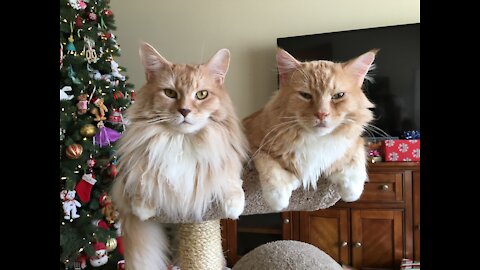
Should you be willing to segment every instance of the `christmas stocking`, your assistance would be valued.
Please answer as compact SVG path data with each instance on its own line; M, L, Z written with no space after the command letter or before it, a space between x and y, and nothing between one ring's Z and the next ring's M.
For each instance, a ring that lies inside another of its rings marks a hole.
M82 177L81 181L76 185L75 189L79 198L82 203L86 203L90 201L90 198L91 190L93 186L96 182L97 180L93 178L92 174L84 174Z

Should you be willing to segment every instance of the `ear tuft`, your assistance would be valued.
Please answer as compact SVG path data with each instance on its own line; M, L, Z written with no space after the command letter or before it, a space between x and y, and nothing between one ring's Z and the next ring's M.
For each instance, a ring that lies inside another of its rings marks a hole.
M161 69L166 66L170 66L172 64L159 54L158 51L149 44L145 42L141 42L139 50L139 54L146 73L147 81L152 77L152 75L156 73Z
M345 67L346 71L355 76L356 80L357 86L361 86L368 72L368 71L373 69L373 65L372 65L375 59L376 53L380 50L378 49L374 49L364 54L363 54L358 57L347 62Z
M302 64L286 51L280 48L277 48L276 57L277 64L279 71L280 75L287 73L296 69L300 67L301 65Z
M228 71L230 59L230 52L228 49L224 48L217 51L215 55L213 55L207 63L206 66L210 71L213 75L219 79L220 84L223 84L226 75Z

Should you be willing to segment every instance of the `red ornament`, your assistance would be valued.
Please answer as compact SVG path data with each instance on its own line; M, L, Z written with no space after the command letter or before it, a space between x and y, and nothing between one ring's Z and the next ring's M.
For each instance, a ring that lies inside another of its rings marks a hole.
M75 20L75 24L77 28L79 28L83 27L83 20L80 16L76 16Z
M125 260L121 260L117 262L117 270L125 270Z
M120 99L118 98L123 98L123 93L119 91L115 91L113 94L113 98L116 100Z
M133 90L131 90L131 103L134 103L135 99L135 91Z
M122 115L119 110L120 109L112 109L112 113L110 114L108 118L108 122L112 123L113 124L120 124L124 121L122 119Z
M68 146L67 145L65 152L66 152L66 156L71 159L79 159L83 152L83 148L82 145L78 144L73 144Z
M96 219L92 221L92 224L97 227L105 230L108 230L109 228L106 222L102 219Z
M88 13L88 18L92 21L96 21L97 19L97 15L95 13L91 12Z
M85 269L87 267L86 263L87 257L85 253L83 251L76 259L76 263L77 261L80 265L80 267L81 269Z
M105 40L106 40L112 37L112 34L110 33L101 33L101 38Z
M111 177L115 178L118 172L117 170L117 166L113 163L111 164L110 165L108 169L108 172Z
M105 16L109 16L113 15L113 12L110 10L104 10L103 13Z

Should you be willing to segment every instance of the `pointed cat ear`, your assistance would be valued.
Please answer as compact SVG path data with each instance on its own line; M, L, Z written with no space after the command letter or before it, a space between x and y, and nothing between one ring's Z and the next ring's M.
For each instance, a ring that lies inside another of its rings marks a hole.
M347 62L345 66L345 70L356 77L357 81L357 86L361 87L365 78L366 75L372 66L372 64L375 58L376 53L380 50L378 49L375 49L363 54L358 57Z
M218 79L220 84L223 84L224 80L225 77L229 67L230 56L230 52L228 49L222 48L224 49L221 49L214 55L211 58L207 63L206 66L214 76Z
M280 48L277 48L276 57L277 65L280 77L281 82L285 81L286 76L285 78L286 73L290 72L290 71L298 69L301 65L301 63L297 60L294 57L284 50Z
M149 44L143 41L140 45L139 52L141 60L145 70L146 76L147 81L149 81L155 73L156 73L161 69L166 66L170 66L172 64L162 56Z

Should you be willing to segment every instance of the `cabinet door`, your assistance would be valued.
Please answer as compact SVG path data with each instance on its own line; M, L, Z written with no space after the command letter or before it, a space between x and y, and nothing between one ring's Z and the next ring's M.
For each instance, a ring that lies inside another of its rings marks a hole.
M389 210L351 210L352 239L352 261L353 267L361 269L399 269L402 258L404 254L403 231L403 210L399 209L393 209Z
M225 241L223 245L228 267L232 267L242 256L259 246L266 243L279 240L288 240L292 239L292 224L293 217L292 212L284 212L282 213L277 213L253 215L242 216L237 220L225 220L225 232L223 233Z
M413 221L414 229L413 227L414 245L414 259L420 261L420 172L416 171L417 172L413 172Z
M326 209L310 212L300 212L300 240L304 242L309 243L319 248L341 264L349 264L349 250L350 246L349 239L348 209Z

